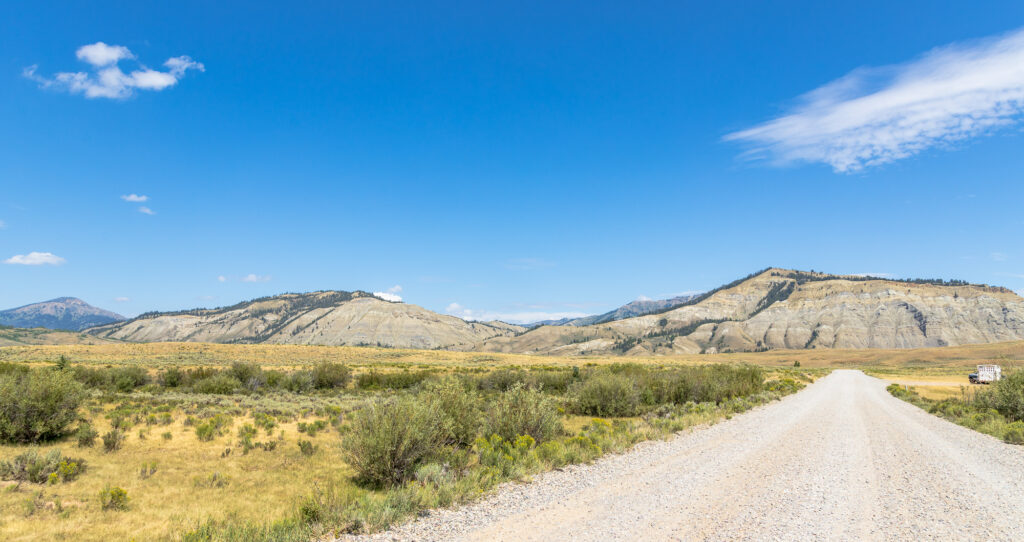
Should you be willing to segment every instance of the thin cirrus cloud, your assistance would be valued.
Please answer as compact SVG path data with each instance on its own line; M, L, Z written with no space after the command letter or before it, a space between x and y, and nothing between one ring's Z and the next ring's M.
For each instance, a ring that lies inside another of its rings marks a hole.
M31 252L24 255L15 255L3 261L5 264L37 266L42 265L60 265L66 263L66 259L49 252Z
M95 98L122 99L130 97L138 90L160 91L176 85L188 70L205 71L205 66L188 56L169 57L163 64L167 71L155 70L138 62L136 57L128 48L118 45L109 45L103 42L97 42L79 48L76 52L76 57L90 66L89 71L69 72L59 72L50 77L38 74L38 65L33 65L23 69L23 76L38 83L41 88L63 91L73 94L80 94L90 99ZM134 61L138 68L126 73L119 66L122 61Z
M139 212L143 214L150 215L154 215L156 214L153 210L146 206L140 206L138 209Z
M839 173L848 173L910 157L932 147L946 147L953 143L993 133L998 129L1019 123L1024 112L1024 28L1004 35L937 48L910 62L889 66L858 69L801 97L796 105L779 117L747 129L726 135L723 139L747 145L746 158L766 160L777 165L796 163L824 163Z

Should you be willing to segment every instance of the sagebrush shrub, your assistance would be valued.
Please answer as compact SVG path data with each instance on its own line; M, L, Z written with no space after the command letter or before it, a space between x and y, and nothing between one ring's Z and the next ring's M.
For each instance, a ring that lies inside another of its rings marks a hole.
M519 435L528 435L538 442L546 441L556 436L562 429L560 416L553 399L540 391L529 389L520 383L514 385L507 391L496 396L487 412L486 429L488 435L496 434L508 441L514 441Z
M439 448L443 439L435 422L438 411L409 398L388 400L377 400L353 414L351 431L343 441L343 450L347 461L356 472L358 481L377 487L397 485L411 478L420 464Z
M299 440L297 443L301 453L306 456L311 456L315 454L317 448L310 441L304 440ZM276 448L276 442L275 445Z
M17 443L31 443L52 440L64 435L68 426L78 417L78 409L85 395L82 385L75 381L68 371L58 371L49 368L18 372L14 371L0 374L0 442Z
M96 438L100 435L98 433L89 423L82 422L79 425L75 433L76 440L79 447L92 447L95 443Z
M1024 421L1024 370L1018 370L1006 376L1001 380L994 383L990 392L986 394L990 406L1011 420L1016 421Z
M235 393L242 385L240 381L228 374L221 373L198 380L192 385L193 392L198 393L226 395Z
M86 469L86 462L80 459L64 457L59 449L54 449L44 455L39 453L37 449L30 449L8 460L0 461L0 479L7 481L24 482L29 482L38 484L62 482L69 482L77 478Z
M127 510L130 498L125 490L119 487L112 487L108 485L104 489L100 491L99 496L100 503L103 510Z
M344 365L336 363L325 362L314 366L311 372L313 387L317 389L327 389L342 388L346 387L351 379L351 370Z
M418 398L429 408L437 412L436 420L443 444L467 447L473 443L480 431L483 417L481 399L477 390L467 390L459 379L448 378L443 380L427 383Z
M572 405L577 413L586 415L616 417L633 416L637 414L640 403L640 394L633 381L628 377L618 374L597 374L574 386L571 395Z
M104 450L109 453L120 449L126 439L124 432L119 429L115 428L101 436L104 446Z

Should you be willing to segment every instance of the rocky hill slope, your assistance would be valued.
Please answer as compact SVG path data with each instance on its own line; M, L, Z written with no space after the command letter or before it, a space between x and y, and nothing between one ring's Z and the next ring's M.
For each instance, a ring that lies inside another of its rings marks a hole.
M410 348L465 348L495 336L509 336L522 332L525 328L498 322L467 322L456 317L438 314L415 305L386 301L365 292L322 291L302 294L286 294L247 301L230 307L163 313L147 313L129 321L92 328L87 332L98 337L137 342L186 341L190 342L343 345L365 345Z
M95 307L79 299L71 297L62 297L43 302L31 304L8 310L0 311L0 325L22 328L41 328L76 331L85 329L90 327L125 320L123 316L106 310Z
M584 327L542 326L513 337L490 338L478 348L485 351L558 354L662 354L816 348L905 348L982 343L1024 339L1024 299L1004 288L931 280L901 281L868 277L844 276L770 268L696 297L673 310Z

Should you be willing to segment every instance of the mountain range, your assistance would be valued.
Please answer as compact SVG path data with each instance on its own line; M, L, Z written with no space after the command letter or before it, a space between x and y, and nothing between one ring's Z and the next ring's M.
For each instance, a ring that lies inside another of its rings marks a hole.
M1008 289L962 282L923 279L895 280L874 277L848 276L770 268L695 297L684 304L664 312L582 327L542 326L511 337L491 338L477 348L484 351L571 355L594 354L647 355L818 348L907 348L995 342L1024 339L1024 299Z
M77 298L71 297L61 297L52 300L27 305L8 310L0 311L0 325L21 328L41 328L78 331L95 326L125 320L125 317L110 311L95 307Z
M92 328L87 332L101 338L135 342L185 341L190 342L298 344L376 346L426 349L445 348L468 349L489 338L512 335L525 331L524 327L498 322L469 322L453 316L439 314L415 305L389 301L366 292L319 291L309 293L281 295L257 299L218 309L201 309L164 313L147 313L133 319Z
M467 321L361 291L322 291L269 296L221 308L147 313L128 320L73 298L62 298L1 312L0 323L21 327L49 327L57 329L85 329L85 335L99 341L251 343L375 346L427 349L448 349L555 355L653 355L820 348L908 348L1024 340L1024 299L1008 289L964 282L924 279L902 280L768 268L702 294L682 296L664 300L638 300L603 314L524 326L495 321L483 322Z

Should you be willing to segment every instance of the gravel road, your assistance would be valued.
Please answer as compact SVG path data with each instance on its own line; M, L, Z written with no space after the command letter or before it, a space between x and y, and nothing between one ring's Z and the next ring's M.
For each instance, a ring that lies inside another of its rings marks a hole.
M884 389L886 383L857 371L843 370L832 373L799 393L712 426L683 433L669 440L641 444L626 454L608 457L592 465L576 466L538 476L530 484L508 484L484 501L455 509L435 511L428 516L364 540L543 540L547 541L688 540L1024 540L1024 449L945 421L890 396Z

